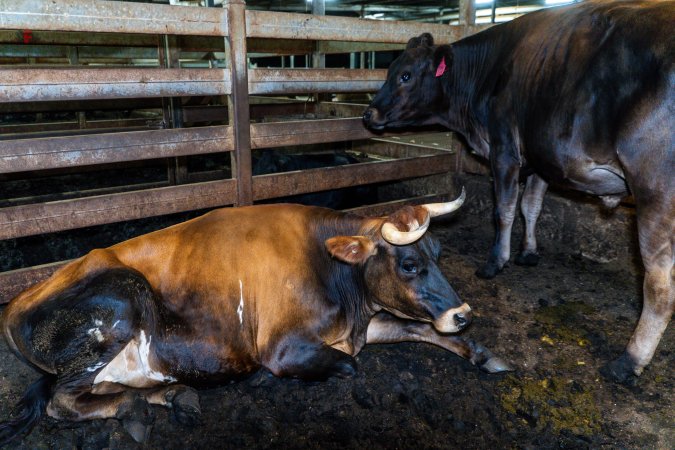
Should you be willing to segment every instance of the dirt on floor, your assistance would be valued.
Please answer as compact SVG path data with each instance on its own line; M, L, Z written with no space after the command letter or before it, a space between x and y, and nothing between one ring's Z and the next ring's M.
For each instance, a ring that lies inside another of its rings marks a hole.
M359 367L356 377L317 383L275 378L262 371L245 380L200 392L203 424L188 429L174 422L168 409L154 407L155 422L149 440L143 445L135 443L117 420L99 420L83 423L66 423L44 418L23 441L11 444L8 448L161 449L208 448L354 448L365 449L394 448L522 448L527 449L578 448L675 449L675 398L673 368L675 334L672 325L664 336L654 358L635 386L616 385L599 376L599 367L620 354L632 333L641 309L641 268L631 261L593 262L555 242L542 242L542 259L536 269L511 265L493 281L475 278L474 271L483 261L493 237L491 221L476 215L459 215L454 219L432 224L432 232L443 242L442 269L459 294L475 310L474 323L464 332L516 366L516 372L496 375L485 374L460 357L428 344L406 344L368 346L356 357ZM5 418L37 374L14 357L2 340L0 344L0 417Z

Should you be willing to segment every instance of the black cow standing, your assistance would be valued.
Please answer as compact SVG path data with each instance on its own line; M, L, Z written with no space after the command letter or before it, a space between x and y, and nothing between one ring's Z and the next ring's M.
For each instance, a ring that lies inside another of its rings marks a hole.
M675 130L675 2L626 1L622 2L588 2L535 12L448 45L434 45L430 34L411 39L405 51L390 66L386 82L363 115L366 126L375 129L439 123L462 134L474 153L489 159L494 177L496 240L486 263L476 274L487 279L495 276L509 260L511 227L516 213L519 175L528 176L520 205L526 227L522 250L515 263L535 266L538 260L534 229L548 184L598 195L607 206L616 206L623 197L632 194L636 200L640 250L646 271L643 291L644 303L640 320L623 355L603 368L604 374L620 382L633 381L649 363L675 308L674 264L675 172L674 134Z

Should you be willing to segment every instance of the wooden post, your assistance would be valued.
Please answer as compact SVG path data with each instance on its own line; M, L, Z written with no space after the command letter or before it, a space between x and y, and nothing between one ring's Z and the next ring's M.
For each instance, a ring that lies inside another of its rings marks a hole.
M312 68L325 68L325 53L320 51L320 44L318 40L314 45L314 50L312 53ZM325 15L325 0L313 0L312 5L312 15ZM316 102L331 102L331 93L325 94L316 94Z
M232 173L237 182L237 206L252 205L252 175L249 102L248 91L248 76L246 38L245 0L227 0L224 6L227 10L228 30L229 35L226 39L226 47L228 55L228 65L231 75L232 92L228 100L228 108L230 123L233 127L235 152L233 152Z
M460 25L475 25L475 0L460 0L459 3Z
M325 54L319 51L319 45L318 41L315 45L315 49L312 55L312 68L325 68ZM312 15L325 15L325 4L324 0L314 0L312 3Z

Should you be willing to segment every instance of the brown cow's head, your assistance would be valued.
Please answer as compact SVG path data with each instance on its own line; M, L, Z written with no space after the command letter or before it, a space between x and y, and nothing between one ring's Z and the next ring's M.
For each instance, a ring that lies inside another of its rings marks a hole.
M434 46L431 34L426 33L410 40L404 52L390 65L385 83L379 91L363 115L364 124L369 128L380 130L386 127L404 127L408 126L437 124L439 115L446 108L447 102L442 85L442 79L452 65L452 49L448 46Z
M386 218L377 221L378 226L375 232L362 236L336 236L325 241L328 251L336 258L347 263L363 265L366 288L373 301L380 307L399 317L434 323L434 327L441 332L456 332L467 326L471 320L470 308L466 303L462 303L438 267L440 248L438 241L426 233L431 217L451 212L461 206L466 195L462 190L462 195L452 202L403 208Z

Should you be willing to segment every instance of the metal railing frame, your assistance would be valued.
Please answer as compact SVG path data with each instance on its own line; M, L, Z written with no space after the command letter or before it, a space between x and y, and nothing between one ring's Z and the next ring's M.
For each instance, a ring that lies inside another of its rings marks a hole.
M90 0L61 0L57 2L38 0L0 0L0 30L35 30L57 32L116 33L147 35L214 36L225 39L228 67L223 69L141 68L0 68L0 105L19 102L76 101L80 100L225 95L229 98L229 125L136 131L56 137L0 140L0 174L219 152L231 152L233 163L232 179L172 186L42 203L0 208L0 240L196 209L228 205L246 205L260 199L297 193L298 186L305 191L331 189L364 182L387 181L444 172L452 168L453 155L439 154L375 163L373 167L347 167L252 177L251 150L278 146L366 139L374 136L355 118L269 123L250 123L249 95L260 94L370 92L378 89L385 77L385 70L341 69L248 69L246 38L405 44L411 36L430 31L438 43L448 43L482 29L473 25L453 26L427 23L380 21L339 17L246 10L244 0L227 1L222 8L202 8ZM0 273L0 303L4 303L29 285L51 274L62 262ZM328 182L310 183L311 178L329 173Z

